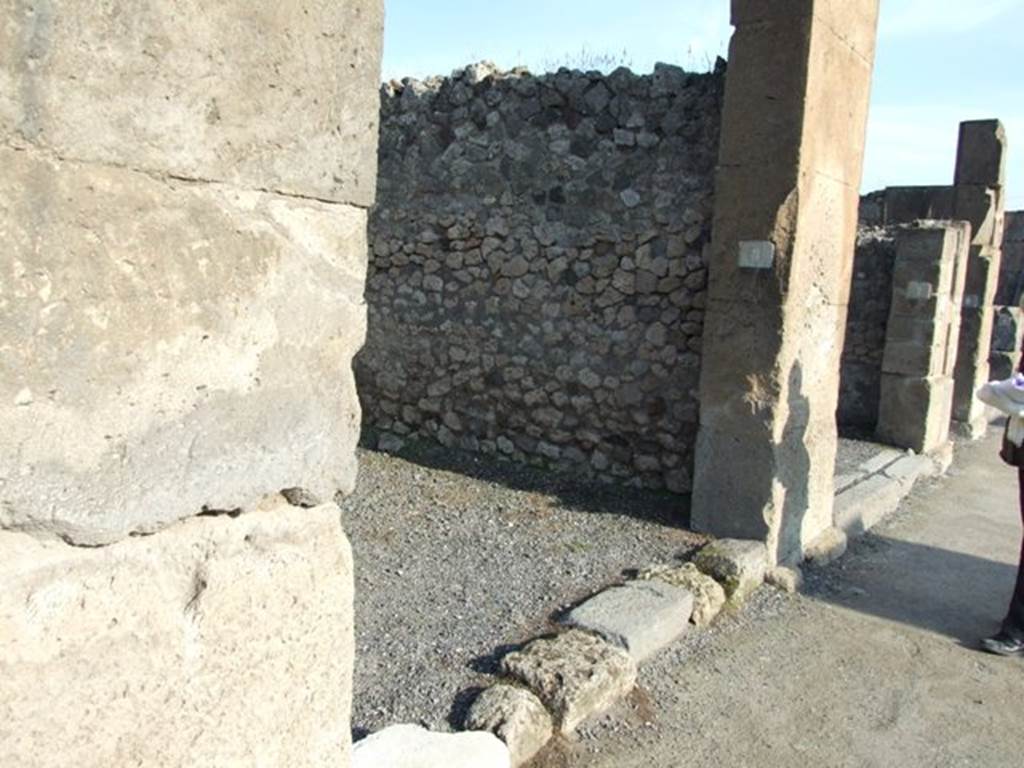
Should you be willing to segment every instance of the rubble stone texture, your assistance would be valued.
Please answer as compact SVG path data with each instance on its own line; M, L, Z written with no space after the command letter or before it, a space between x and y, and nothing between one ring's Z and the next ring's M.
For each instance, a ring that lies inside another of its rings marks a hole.
M994 310L994 319L992 341L989 360L989 378L993 380L1003 380L1013 375L1018 369L1020 364L1022 348L1024 348L1024 313L1019 306L996 306Z
M897 253L893 271L891 311L887 327L877 433L883 442L922 453L936 450L948 441L954 387L953 376L959 336L960 313L968 263L970 227L966 222L920 223L899 229L897 236Z
M542 703L535 695L526 689L504 684L498 684L487 689L480 694L469 709L464 725L466 730L492 732L502 740L509 748L512 766L519 766L525 764L544 747L553 735L553 724L551 716Z
M569 612L563 620L564 624L592 632L625 650L639 663L678 639L687 630L693 610L694 597L688 590L660 581L640 580L609 588L590 598Z
M555 717L556 725L562 734L570 734L585 718L603 711L628 694L636 683L637 663L626 653L595 636L579 630L571 630L553 638L543 638L533 641L522 650L508 654L501 661L502 672L526 685L542 700Z
M351 681L353 659L352 556L334 503L307 510L289 506L280 498L242 516L199 517L180 522L153 536L136 537L103 548L79 548L18 533L0 532L0 762L4 766L105 768L126 765L158 767L256 765L317 767L348 764Z
M509 751L505 744L493 734L486 732L440 733L431 732L417 725L405 724L389 727L356 743L353 751L352 768L512 768Z
M764 544L757 541L729 539L721 539L709 543L699 552L694 561L695 566L702 572L716 579L724 588L730 601L741 602L763 584L768 566L768 553Z
M877 424L882 372L882 361L892 297L893 266L896 255L895 227L862 227L858 231L841 366L837 420L840 430L854 429L862 433L873 433Z
M651 76L635 76L623 68L607 76L564 70L544 77L477 64L448 78L392 83L383 90L379 200L370 222L372 253L366 296L370 315L368 344L356 362L366 425L391 434L424 436L449 446L599 478L682 492L690 489L696 426L713 190L724 74L698 75L660 64Z
M724 588L713 578L703 573L692 562L677 567L661 565L645 569L638 574L639 578L645 580L655 580L686 589L693 597L693 607L690 621L697 627L707 626L715 619L725 605L727 598Z
M695 465L692 525L719 536L768 541L772 562L800 560L803 548L831 524L839 366L854 253L862 162L879 1L772 3L738 0L732 4L733 26L715 198L715 215L700 385L700 425ZM753 249L774 254L770 264L757 267L741 258Z

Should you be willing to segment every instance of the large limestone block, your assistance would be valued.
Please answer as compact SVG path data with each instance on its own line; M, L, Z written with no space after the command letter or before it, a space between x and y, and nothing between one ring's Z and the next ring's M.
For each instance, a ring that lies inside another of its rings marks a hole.
M369 206L375 193L379 73L383 13L382 0L240 0L153 2L142 0L52 2L15 3L0 26L0 139L47 148L60 156L202 180L224 181L251 189L261 189Z
M350 744L349 721L353 656L352 559L335 504L300 510L277 500L245 515L191 518L152 536L134 538L103 548L78 548L17 533L0 533L0 765L11 768L108 768L118 766L229 768L235 766L347 766Z
M405 724L389 727L356 743L353 753L352 768L511 768L509 749L499 738L489 732L439 733L431 732L417 725Z
M952 186L906 186L902 187L886 187L884 194L884 224L908 223L920 220L947 220L952 218L954 190Z
M6 250L0 265L0 428L9 450L0 451L0 527L31 530L86 544L110 543L132 532L149 532L204 509L235 509L285 488L302 486L324 499L353 486L360 412L350 362L365 338L365 212L360 209L210 185L162 182L132 171L54 161L32 151L0 150L0 238Z
M882 378L877 434L882 442L923 453L937 449L947 441L953 402L954 381L947 377L914 377L883 373Z
M580 630L571 630L554 638L543 638L533 641L522 650L508 654L501 661L502 672L518 680L531 689L545 704L555 717L557 726L563 734L569 734L588 717L603 711L628 694L636 683L637 664L628 654L598 638Z
M1005 174L1007 150L1007 136L1003 125L998 119L965 121L961 123L959 137L955 176L955 184L960 185L1001 186L1005 183Z
M687 629L693 610L694 597L688 590L664 582L640 580L609 588L592 597L568 613L563 623L598 634L609 642L623 648L639 663L681 637Z

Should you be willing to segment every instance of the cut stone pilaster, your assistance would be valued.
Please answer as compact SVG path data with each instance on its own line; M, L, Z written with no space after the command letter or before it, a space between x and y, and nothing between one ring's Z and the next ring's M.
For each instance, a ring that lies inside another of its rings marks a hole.
M839 362L851 275L867 108L873 62L878 0L843 2L803 0L781 4L736 0L731 9L736 30L731 44L716 192L714 231L701 380L701 406L692 519L694 527L721 536L765 540L773 561L798 559L803 548L831 524Z

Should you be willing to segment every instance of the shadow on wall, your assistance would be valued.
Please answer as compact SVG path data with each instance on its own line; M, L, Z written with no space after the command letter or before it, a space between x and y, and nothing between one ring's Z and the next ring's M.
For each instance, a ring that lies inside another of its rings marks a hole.
M805 441L810 415L809 399L804 395L801 364L797 362L792 368L789 379L788 394L789 413L783 432L778 472L779 483L785 488L784 502L779 523L779 559L783 561L798 560L800 556L801 535L808 504L808 476L810 472L810 457Z
M456 473L513 490L556 497L559 504L572 511L626 516L677 529L688 529L690 525L690 496L628 487L616 484L596 482L592 479L520 464L443 447L425 439L409 440L394 454L407 461L428 468ZM368 450L378 442L375 430L363 429L362 445Z

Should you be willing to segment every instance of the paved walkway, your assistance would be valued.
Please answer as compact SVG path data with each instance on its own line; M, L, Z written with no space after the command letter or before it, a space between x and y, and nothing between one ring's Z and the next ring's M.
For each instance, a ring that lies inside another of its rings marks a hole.
M579 742L562 745L536 762L545 768L629 768L833 766L979 766L995 768L1024 766L1024 660L989 657L972 649L978 637L994 630L1006 607L1013 580L1021 533L1014 472L999 462L995 436L977 444L961 446L949 477L921 484L893 519L856 543L843 562L809 576L806 594L792 599L766 590L745 613L661 657L641 671L641 691L618 711L581 732Z

